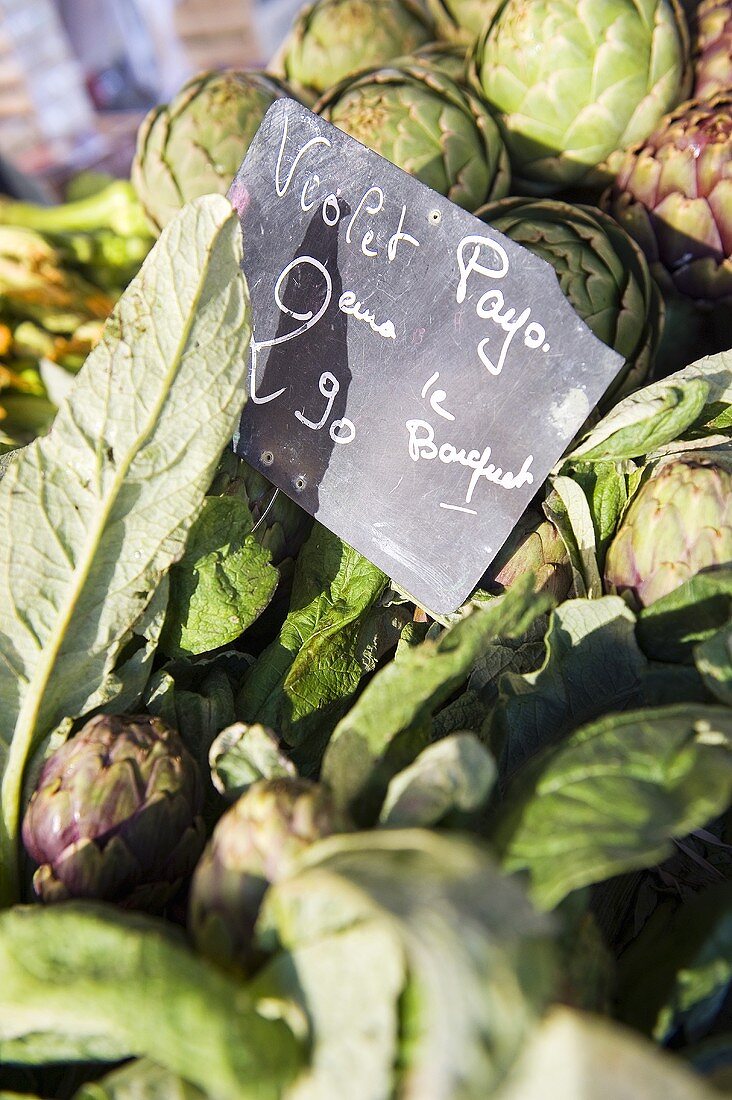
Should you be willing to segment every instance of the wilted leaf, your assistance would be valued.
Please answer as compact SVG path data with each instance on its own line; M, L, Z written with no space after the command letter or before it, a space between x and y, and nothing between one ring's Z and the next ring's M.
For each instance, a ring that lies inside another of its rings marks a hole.
M574 578L574 589L580 596L598 597L602 595L602 586L598 565L596 533L588 501L581 486L571 478L560 476L551 479L552 490L544 504L544 511L558 529L568 550Z
M649 454L678 437L700 418L709 399L709 385L700 378L679 379L677 375L673 376L633 394L618 404L575 450L570 457L574 459L581 457L584 461L624 460Z
M291 761L281 749L276 735L264 726L236 723L224 729L216 738L209 751L209 764L214 785L219 792L229 798L235 798L255 782L264 779L271 779L297 775L296 770Z
M571 467L571 478L579 484L587 501L595 530L596 542L596 557L599 570L602 571L606 549L615 532L621 515L627 503L628 495L625 474L621 472L621 464L613 462L584 463L580 462Z
M528 576L519 582L503 597L487 605L470 609L460 621L446 631L437 639L404 651L400 661L387 665L373 678L348 714L336 728L324 758L323 775L344 807L357 808L362 818L378 810L391 777L410 762L426 744L432 714L467 678L473 665L490 642L500 637L522 635L536 617L546 611L551 604L548 597L533 594L533 577ZM371 794L366 803L363 797L368 788Z
M466 815L479 810L486 802L494 782L496 769L492 756L474 734L467 732L456 732L424 749L410 766L395 775L389 784L379 818L381 824L393 827L421 826L427 827L453 815Z
M502 777L509 777L535 753L553 744L577 726L610 711L617 711L642 702L643 677L648 665L635 640L635 617L620 597L609 596L596 600L571 600L560 605L552 614L545 641L547 653L539 670L522 675L507 673L500 680L500 697L493 714L491 731L501 744L500 767Z
M669 854L671 838L685 835L725 809L732 793L732 711L713 706L683 705L609 715L575 732L557 748L529 763L517 776L499 810L493 838L508 871L528 870L536 905L550 909L573 890L634 869L651 866Z
M637 391L621 401L590 432L567 458L570 462L582 457L583 461L619 460L647 455L676 440L695 425L708 425L711 429L724 421L724 414L732 402L732 386L730 382L732 367L732 352L723 352L717 355L706 357L665 378Z

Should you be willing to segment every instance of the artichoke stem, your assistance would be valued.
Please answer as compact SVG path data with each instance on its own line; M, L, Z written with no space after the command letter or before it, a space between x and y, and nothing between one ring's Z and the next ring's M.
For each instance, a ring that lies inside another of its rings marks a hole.
M46 206L6 199L0 200L0 223L35 229L41 232L60 233L91 231L107 228L122 236L149 236L149 229L130 182L118 180L86 198L60 205Z

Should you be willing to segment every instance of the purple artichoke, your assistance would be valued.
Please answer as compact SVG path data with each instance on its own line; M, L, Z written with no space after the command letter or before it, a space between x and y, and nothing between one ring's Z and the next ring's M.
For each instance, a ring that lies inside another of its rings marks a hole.
M699 98L707 98L719 92L732 87L732 0L701 0L696 15L696 45L694 97Z
M643 249L653 273L666 293L675 293L683 297L728 309L732 301L732 90L705 101L686 103L665 118L649 139L628 152L621 163L616 182L604 201L607 208Z
M553 594L559 603L570 596L572 585L572 570L567 549L556 527L538 513L530 509L523 517L483 578L480 586L492 593L499 594L510 588L515 581L528 572L532 572L536 579L536 591Z
M43 766L23 823L23 842L28 853L38 866L32 882L41 901L53 902L74 898L91 898L115 902L127 908L160 910L194 868L206 840L201 812L202 787L197 767L175 731L156 718L102 715L89 720L80 731L49 757Z
M664 464L638 491L633 499L611 544L606 558L605 577L607 590L622 595L634 609L645 607L669 593L703 569L732 563L732 459L703 457L690 452Z
M287 874L296 858L315 841L347 827L339 815L327 788L305 779L280 778L255 782L221 818L194 874L190 899L189 926L198 947L207 956L224 965L234 964L244 970L250 969L257 956L252 943L255 923L267 887Z

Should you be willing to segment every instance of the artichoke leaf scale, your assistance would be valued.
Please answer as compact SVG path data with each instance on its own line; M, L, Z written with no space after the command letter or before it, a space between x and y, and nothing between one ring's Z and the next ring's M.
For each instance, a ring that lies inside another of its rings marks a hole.
M703 199L688 199L677 192L668 195L658 204L654 213L654 218L664 223L666 228L661 251L661 258L672 270L682 266L692 258L690 251L690 239L694 240L694 252L697 257L706 253L719 262L725 258L718 226L707 201Z

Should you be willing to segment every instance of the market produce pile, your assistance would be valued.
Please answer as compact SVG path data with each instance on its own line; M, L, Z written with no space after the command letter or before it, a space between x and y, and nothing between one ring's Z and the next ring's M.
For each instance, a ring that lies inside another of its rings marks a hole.
M732 1086L732 107L731 2L670 0L320 0L298 18L270 73L202 74L142 124L132 181L106 182L52 210L0 201L0 772L0 1098L287 1100L577 1100L711 1100ZM251 323L240 224L224 194L268 105L288 93L550 263L572 307L627 363L466 604L440 622L412 603L370 562L310 518L230 450L245 396Z

